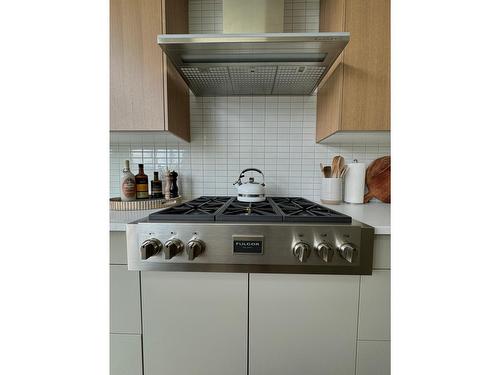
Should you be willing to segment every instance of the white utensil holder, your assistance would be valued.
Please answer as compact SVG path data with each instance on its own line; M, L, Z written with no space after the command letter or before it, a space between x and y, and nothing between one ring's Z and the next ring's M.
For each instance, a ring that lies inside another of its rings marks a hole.
M343 199L343 178L322 178L321 193L320 198L321 202L328 204L338 204L342 203Z

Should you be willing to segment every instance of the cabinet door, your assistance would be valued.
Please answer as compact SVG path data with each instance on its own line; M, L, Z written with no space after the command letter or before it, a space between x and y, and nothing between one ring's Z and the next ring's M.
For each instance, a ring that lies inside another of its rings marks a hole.
M163 102L163 67L162 52L156 41L157 35L162 33L162 0L110 0L110 7L110 118L111 130L165 130Z
M126 265L112 265L110 268L110 329L111 333L128 333L141 334L141 328L140 293L139 271L129 271Z
M373 261L373 269L390 269L391 251L391 239L390 235L376 235L374 238Z
M360 295L359 320L358 338L361 340L390 340L390 271L386 270L374 270L372 275L361 277Z
M119 334L110 334L110 375L142 375L141 335Z
M126 236L126 232L118 231L110 231L110 264L116 264L127 265L127 257Z
M344 52L344 79L342 113L342 123L341 130L390 130L390 0L345 0L345 30L351 33L350 40Z
M247 375L247 335L248 281L247 274L215 273L155 272L143 272L142 277L144 366L145 375L163 375L167 374L184 375L202 374L207 375Z
M359 276L331 275L290 275L252 274L250 278L249 301L249 375L274 374L272 375L301 375L354 374L355 362Z
M356 375L390 375L390 341L358 341L358 351L357 360Z

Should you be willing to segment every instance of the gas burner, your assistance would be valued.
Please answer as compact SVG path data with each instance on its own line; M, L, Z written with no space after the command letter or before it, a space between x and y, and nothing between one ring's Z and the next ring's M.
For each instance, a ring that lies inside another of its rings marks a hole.
M180 221L214 221L215 214L231 200L234 198L230 197L219 197L203 196L184 203L149 215L149 219L153 221L163 221L167 220Z
M297 197L292 197L288 198L282 197L273 197L272 200L284 214L283 221L288 222L322 222L345 223L351 223L352 221L351 217L325 207L319 205L303 198Z
M221 197L203 196L198 198L164 210L149 215L149 221L185 221L208 222L215 221L230 222L290 222L319 223L352 223L350 217L300 197L271 197L262 202L241 202L233 197Z
M282 221L281 215L274 205L267 198L266 201L260 202L255 202L247 203L234 200L216 217L216 221L246 221L271 222Z

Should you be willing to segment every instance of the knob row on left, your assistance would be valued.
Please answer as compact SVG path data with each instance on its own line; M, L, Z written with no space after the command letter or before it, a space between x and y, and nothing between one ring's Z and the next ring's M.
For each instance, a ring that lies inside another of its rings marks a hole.
M180 253L184 250L184 245L182 241L178 239L171 239L162 244L161 241L155 238L150 238L143 242L140 248L140 255L142 260L145 260L153 256L159 254L163 249L164 255L164 259L170 259ZM203 242L197 239L193 239L188 242L187 245L188 260L192 260L203 252L204 248Z

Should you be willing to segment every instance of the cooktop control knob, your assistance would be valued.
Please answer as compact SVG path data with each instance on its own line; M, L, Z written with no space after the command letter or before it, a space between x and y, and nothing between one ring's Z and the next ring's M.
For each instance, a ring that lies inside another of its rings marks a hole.
M189 260L194 260L194 258L201 254L204 250L204 244L201 240L195 239L194 240L190 240L187 244L188 261Z
M310 245L304 242L299 242L294 245L293 250L293 255L302 263L306 261L310 254L311 250L311 249Z
M350 243L343 243L339 248L340 255L347 261L352 264L356 249L354 245Z
M331 262L334 254L334 249L330 244L325 242L322 242L317 245L316 250L318 256L326 263Z
M153 238L151 238L146 240L141 244L140 251L140 255L142 260L145 260L159 253L161 250L163 246L161 242L157 239Z
M164 243L164 255L165 259L170 259L176 255L182 252L184 248L184 244L178 239L173 238Z

